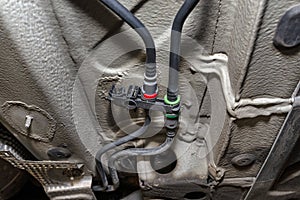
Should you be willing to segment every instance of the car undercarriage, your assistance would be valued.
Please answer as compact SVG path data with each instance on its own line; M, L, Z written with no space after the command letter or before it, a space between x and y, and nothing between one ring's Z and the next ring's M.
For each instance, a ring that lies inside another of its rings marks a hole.
M1 0L0 6L0 200L13 199L95 199L153 200L157 199L244 200L270 199L291 200L300 199L300 158L299 149L300 139L300 5L298 0L281 1L277 0L118 0ZM42 192L41 196L31 196L38 191Z

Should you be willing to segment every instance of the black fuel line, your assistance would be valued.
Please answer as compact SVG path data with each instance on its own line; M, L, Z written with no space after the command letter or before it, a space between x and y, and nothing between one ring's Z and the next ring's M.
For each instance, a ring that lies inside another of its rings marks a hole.
M142 39L145 45L146 49L146 67L144 77L144 83L142 89L143 94L145 99L152 99L156 98L157 94L156 69L156 53L155 44L153 39L150 33L143 23L138 19L126 8L116 0L98 0L103 4L112 11L118 16L122 19L131 27L137 32ZM96 158L96 162L97 170L101 178L102 184L93 187L94 191L105 191L109 185L106 174L101 162L101 158L103 154L117 146L119 146L137 138L145 133L151 121L150 117L147 114L144 125L140 129L133 133L110 144L108 144L101 148L97 153Z
M146 49L146 59L145 68L146 66L144 77L144 84L142 89L143 91L144 97L147 99L152 99L156 98L157 94L157 88L156 75L157 77L156 68L156 50L154 41L150 33L143 23L137 18L126 8L116 0L98 0L118 16L122 19L131 27L137 32L142 39L145 45Z
M171 134L174 136L167 137L164 143L159 146L152 148L133 148L119 151L112 155L110 159L109 160L108 166L112 180L113 184L113 186L115 189L119 187L120 181L118 177L118 173L116 168L115 166L115 162L120 159L134 156L152 156L160 154L168 150L171 146L173 142L175 134Z
M117 189L119 185L119 180L117 170L115 166L115 161L123 157L138 156L150 156L157 155L167 150L171 147L173 141L176 134L176 130L178 125L178 118L180 107L180 97L178 94L178 78L180 59L181 35L184 23L188 16L192 11L200 0L185 0L185 1L176 16L173 23L171 37L170 59L169 80L167 94L164 99L164 103L178 109L176 113L166 113L166 117L165 126L167 130L166 139L164 143L157 147L148 149L142 148L135 148L122 150L113 154L109 161L108 166L112 179L113 185L109 185L106 174L101 163L101 158L103 154L117 146L119 146L139 137L145 133L148 128L151 121L150 117L147 115L145 123L142 128L133 133L110 144L106 145L101 149L98 152L96 156L97 169L102 179L102 185L96 186L93 187L94 191L113 191ZM156 74L156 52L153 40L150 33L140 21L129 11L117 1L113 0L98 0L109 8L131 26L142 38L145 44L147 57L146 64L146 70L144 78L144 84L142 90L143 96L145 100L156 100L157 93Z
M167 93L167 100L171 102L173 102L177 101L179 97L178 94L178 90L179 80L178 78L180 61L181 47L181 37L183 26L187 18L192 11L198 3L201 0L186 0L183 5L182 5L173 22L171 36L170 52L169 63L169 79Z
M114 149L114 148L140 137L146 132L151 122L151 118L147 115L143 126L141 128L134 132L128 135L113 142L106 145L100 149L97 153L95 158L96 160L96 164L97 170L101 178L101 180L102 184L100 185L93 186L93 190L96 191L101 191L110 190L109 185L107 178L106 173L103 167L101 159L104 154L110 150Z

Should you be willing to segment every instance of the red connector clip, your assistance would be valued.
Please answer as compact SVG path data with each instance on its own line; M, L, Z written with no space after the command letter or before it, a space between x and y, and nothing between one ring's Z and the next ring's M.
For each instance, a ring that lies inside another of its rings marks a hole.
M143 94L144 99L150 99L148 100L152 99L155 99L158 95L159 94L155 93L150 95L148 94Z

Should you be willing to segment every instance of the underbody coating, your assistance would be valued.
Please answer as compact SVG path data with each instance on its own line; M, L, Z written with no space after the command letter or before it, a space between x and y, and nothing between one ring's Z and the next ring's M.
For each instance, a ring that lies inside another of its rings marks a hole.
M142 47L140 39L124 22L102 5L93 0L65 0L61 1L49 0L1 0L0 5L0 106L0 121L31 153L36 159L42 161L53 160L48 154L49 149L59 147L67 148L71 156L56 160L84 165L85 175L96 176L94 157L99 148L123 134L116 125L110 109L110 104L104 98L113 83L141 85L144 71L143 62L145 55L140 51L120 56L115 60L118 44L114 46L107 45L107 40L116 34L123 32L129 43L136 43ZM238 117L232 115L226 108L226 96L221 79L216 72L205 76L201 75L201 59L194 61L199 68L192 67L188 59L181 62L180 79L181 95L185 95L180 122L181 128L172 150L177 154L182 154L173 173L163 175L156 172L142 173L144 170L152 167L148 159L138 158L137 169L139 173L139 183L145 195L151 197L181 199L196 192L207 194L207 198L218 199L241 199L247 192L262 166L281 127L291 106L283 112L271 112L262 116L254 109L254 115ZM183 49L189 49L189 38L197 42L202 50L194 55L222 55L226 57L226 70L232 93L232 98L237 102L243 99L267 98L272 99L290 99L299 81L300 73L300 54L298 50L284 51L275 47L273 41L279 21L286 11L300 2L296 0L281 1L277 0L202 0L191 14L184 27L183 34L188 38L182 42ZM137 1L121 0L120 2L133 12L149 29L157 45L158 81L162 86L159 93L164 94L167 77L169 38L172 21L182 2L175 0L162 1L156 0L143 0ZM271 199L290 199L293 191L292 198L300 199L299 176L299 153L294 152L285 168L296 173L283 172L283 177L276 177L279 184L273 187ZM150 147L162 143L162 138L160 134L153 141L143 140L129 145ZM250 154L254 161L245 167L236 165L235 159ZM209 129L211 146L210 154L201 155L207 150L203 138ZM140 123L142 114L138 112L135 123L127 122L130 131L137 129L134 125ZM25 123L26 116L33 116L31 135ZM102 58L114 61L108 66L97 66ZM91 109L96 118L91 121L86 109ZM97 72L85 74L86 70L96 66ZM91 179L85 177L86 184L91 183ZM211 185L206 182L208 177L212 180ZM90 105L89 97L95 103ZM93 123L98 123L101 129L96 125L92 127ZM116 113L121 112L116 108Z

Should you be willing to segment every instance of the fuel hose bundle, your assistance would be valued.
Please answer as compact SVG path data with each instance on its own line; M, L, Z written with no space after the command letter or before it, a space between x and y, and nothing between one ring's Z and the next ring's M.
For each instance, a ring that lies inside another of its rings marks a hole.
M120 182L115 164L116 161L121 158L135 156L152 156L160 154L164 152L170 148L176 134L178 115L173 113L166 113L166 138L164 143L157 147L151 148L133 148L122 150L113 154L108 161L108 167L111 179L112 185L109 184L107 173L104 168L101 160L103 155L109 151L130 141L137 139L145 134L151 123L151 119L149 115L149 110L145 109L146 113L144 125L136 131L128 135L102 147L97 153L95 158L97 171L101 180L101 184L93 186L93 191L115 191L119 186ZM146 55L144 82L141 91L142 100L148 102L156 103L158 87L157 89L156 55L156 50L154 41L149 31L139 19L134 16L131 12L116 0L98 0L104 5L128 24L142 39L145 45ZM177 108L179 114L180 102L180 97L178 93L179 82L178 78L180 58L181 35L184 23L189 15L200 0L185 0L177 14L173 22L171 36L170 56L169 65L169 79L167 93L164 98L164 104L173 108Z

